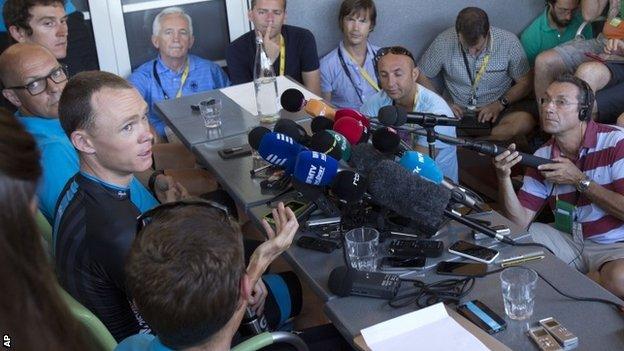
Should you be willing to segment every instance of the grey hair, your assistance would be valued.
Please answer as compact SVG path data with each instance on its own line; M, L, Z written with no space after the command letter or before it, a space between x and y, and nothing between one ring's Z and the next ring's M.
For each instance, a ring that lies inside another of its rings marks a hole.
M193 35L193 31L192 18L180 7L175 6L173 7L169 7L162 10L154 19L152 27L152 32L153 36L158 36L160 30L162 17L172 14L178 14L184 17L187 21L190 35Z

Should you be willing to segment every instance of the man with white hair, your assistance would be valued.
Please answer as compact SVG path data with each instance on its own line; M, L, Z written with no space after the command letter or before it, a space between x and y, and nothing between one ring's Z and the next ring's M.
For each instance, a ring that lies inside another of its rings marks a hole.
M152 43L159 53L158 57L145 63L139 67L130 75L129 79L149 105L149 121L160 140L166 140L165 123L154 112L154 103L164 100L229 86L230 82L224 71L216 64L210 61L188 53L194 42L192 20L190 16L179 7L170 7L161 11L155 18L153 22L153 28Z

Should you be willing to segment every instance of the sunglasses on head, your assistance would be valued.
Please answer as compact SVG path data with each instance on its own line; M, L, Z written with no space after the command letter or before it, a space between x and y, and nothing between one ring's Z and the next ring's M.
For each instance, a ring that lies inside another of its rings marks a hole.
M137 225L136 232L137 236L148 224L152 222L153 218L157 217L170 210L187 206L198 206L208 208L216 209L223 215L224 219L230 219L230 213L226 206L210 200L181 200L183 201L178 201L162 204L147 211L137 217Z
M401 55L408 56L416 65L416 63L415 59L410 51L403 47L399 46L393 46L389 47L384 47L378 50L374 58L374 63L376 68L380 59L384 56L388 54Z

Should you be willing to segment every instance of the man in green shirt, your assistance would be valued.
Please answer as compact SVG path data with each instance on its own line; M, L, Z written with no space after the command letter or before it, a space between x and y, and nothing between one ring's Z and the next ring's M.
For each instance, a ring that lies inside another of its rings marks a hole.
M579 0L548 0L546 10L538 17L525 29L521 35L521 42L531 66L533 68L536 56L542 52L573 39L578 29L583 22L581 14L576 11L579 5ZM587 39L591 38L593 34L591 26L586 26L583 31L583 36Z

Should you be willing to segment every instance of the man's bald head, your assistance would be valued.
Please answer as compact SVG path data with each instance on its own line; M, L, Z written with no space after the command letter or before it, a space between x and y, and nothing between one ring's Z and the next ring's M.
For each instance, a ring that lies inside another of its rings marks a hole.
M8 87L18 85L22 85L24 78L24 74L27 74L28 68L39 63L53 60L58 66L58 62L53 54L47 49L41 45L29 43L17 43L6 49L0 56L0 77L3 87Z

